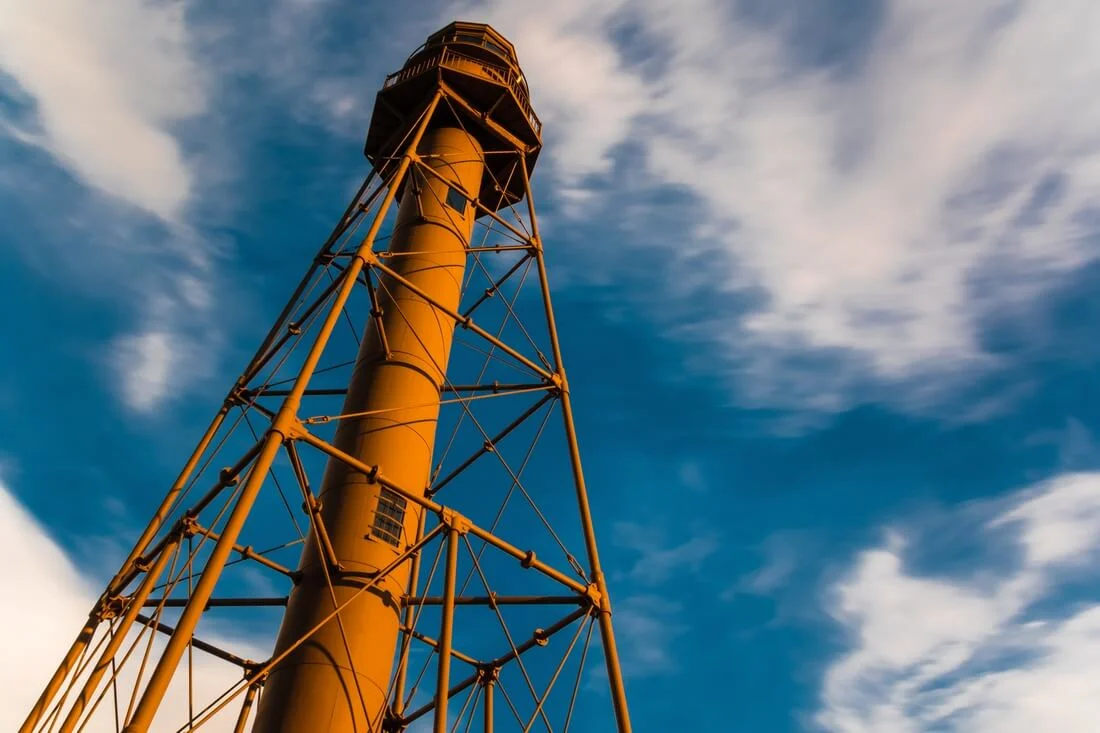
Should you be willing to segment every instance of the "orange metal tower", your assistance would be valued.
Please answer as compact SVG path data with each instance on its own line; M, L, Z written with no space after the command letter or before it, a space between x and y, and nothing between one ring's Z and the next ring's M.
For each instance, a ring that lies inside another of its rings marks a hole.
M431 37L379 91L364 151L374 167L210 425L26 719L21 731L183 731L201 727L261 733L347 732L431 730L630 730L606 584L601 571L530 186L530 174L541 148L541 129L512 45L487 25L454 22ZM598 629L604 665L593 664L587 654ZM565 427L555 440L544 430L555 412ZM581 683L593 674L609 683L606 693Z

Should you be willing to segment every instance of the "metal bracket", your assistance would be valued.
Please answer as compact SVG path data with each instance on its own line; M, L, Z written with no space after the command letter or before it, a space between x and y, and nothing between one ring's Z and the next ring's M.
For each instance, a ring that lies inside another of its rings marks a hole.
M601 611L601 605L603 601L603 595L599 590L595 583L591 583L587 587L584 597L588 599L591 604L591 608L597 611Z
M442 524L462 535L466 534L472 526L472 522L468 518L454 510L447 507L440 507L439 516Z

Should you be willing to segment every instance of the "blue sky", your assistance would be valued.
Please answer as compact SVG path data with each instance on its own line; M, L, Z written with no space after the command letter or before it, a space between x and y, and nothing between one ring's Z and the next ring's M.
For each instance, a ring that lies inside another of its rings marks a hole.
M51 608L34 632L4 641L38 666L0 665L5 711L33 698L55 652L76 631L86 598L112 569L368 168L360 152L376 87L427 34L455 17L492 23L516 44L547 138L534 186L604 560L611 578L636 730L726 731L1092 731L1098 710L1094 668L1100 649L1100 584L1091 564L1100 545L1097 253L1100 138L1098 11L1086 0L873 1L783 2L598 2L426 4L416 9L298 0L237 4L45 0L0 13L0 371L0 528L13 575ZM27 612L29 591L0 601L8 636Z

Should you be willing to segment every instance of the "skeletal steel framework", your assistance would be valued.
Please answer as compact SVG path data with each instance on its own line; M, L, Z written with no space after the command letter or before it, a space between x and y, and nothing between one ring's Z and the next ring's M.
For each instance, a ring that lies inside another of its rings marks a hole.
M530 173L541 146L541 130L512 46L489 26L456 22L432 36L380 90L366 146L371 171L200 440L116 575L111 579L20 731L254 730L259 731L410 731L431 721L431 730L631 730L605 579L601 570L531 190ZM583 680L606 675L608 693L581 694ZM556 411L564 428L554 440L547 428ZM269 645L279 610L285 608L274 650ZM593 664L587 653L595 645L606 663ZM583 565L569 548L583 545Z

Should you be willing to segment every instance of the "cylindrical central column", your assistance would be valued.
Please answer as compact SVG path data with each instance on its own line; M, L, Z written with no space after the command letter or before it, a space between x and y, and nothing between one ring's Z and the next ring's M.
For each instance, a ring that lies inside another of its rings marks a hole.
M412 491L424 491L429 479L442 386L455 325L452 319L398 283L383 277L378 288L382 327L390 352L387 359L375 321L366 329L342 413L371 413L342 420L334 439L338 448L381 470L393 482ZM379 732L393 667L401 616L399 602L407 587L408 563L360 596L298 648L273 670L263 690L254 729L255 733ZM409 282L452 310L457 310L475 210L456 189L475 195L480 188L485 159L479 143L462 129L444 128L426 132L418 152L449 184L411 168L398 212L387 264ZM414 542L421 509L331 460L320 487L321 515L342 571L332 576L337 605L356 594L362 584ZM300 567L302 578L292 592L276 644L275 654L294 643L333 610L333 594L326 582L323 555L312 540L306 545Z

